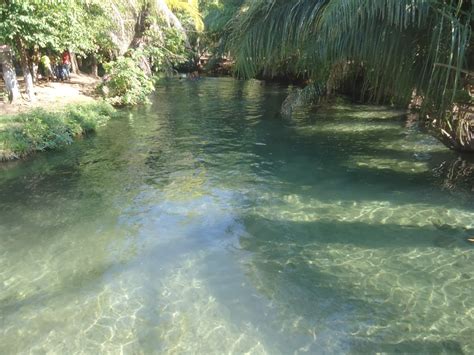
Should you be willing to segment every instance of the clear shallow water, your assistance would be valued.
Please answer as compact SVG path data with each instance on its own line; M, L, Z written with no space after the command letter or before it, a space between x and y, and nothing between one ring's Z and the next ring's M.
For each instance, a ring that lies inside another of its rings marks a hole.
M301 112L289 121L277 116L286 91L276 86L225 79L207 79L196 82L174 81L163 83L157 90L153 106L127 112L94 135L61 151L37 155L32 160L0 166L0 353L140 353L259 354L412 352L439 353L474 353L474 247L465 240L474 234L473 174L471 166L426 135L421 134L395 112L369 106L343 106L317 113Z

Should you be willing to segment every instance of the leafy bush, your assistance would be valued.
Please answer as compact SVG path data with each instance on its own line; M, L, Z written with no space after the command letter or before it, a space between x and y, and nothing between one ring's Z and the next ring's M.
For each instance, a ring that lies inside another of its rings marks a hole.
M109 104L104 102L97 104L89 105L85 105L71 106L66 109L66 115L70 117L71 123L75 123L79 126L81 130L80 134L89 132L94 131L100 126L107 122L107 121L114 113L114 108Z
M189 61L194 54L186 47L186 42L181 32L175 29L164 26L158 32L156 28L152 28L146 31L145 36L147 44L142 48L143 55L149 59L152 71L155 73L159 72L172 73L175 68Z
M72 143L72 135L79 134L80 127L76 125L68 125L67 120L63 113L56 114L39 109L31 113L31 115L24 115L20 117L24 120L18 120L22 123L20 132L30 141L32 147L36 150L40 150L53 149L59 146Z
M62 111L52 112L41 109L37 109L4 120L5 124L0 131L0 160L8 160L23 157L35 151L42 151L56 149L72 143L74 138L95 130L101 125L105 123L114 114L114 110L108 103L99 103L95 104L91 104L71 106Z
M155 89L151 77L146 74L139 64L139 56L135 54L131 57L119 57L117 60L103 65L107 74L99 88L108 103L119 106L130 105L130 106L149 102L148 96Z

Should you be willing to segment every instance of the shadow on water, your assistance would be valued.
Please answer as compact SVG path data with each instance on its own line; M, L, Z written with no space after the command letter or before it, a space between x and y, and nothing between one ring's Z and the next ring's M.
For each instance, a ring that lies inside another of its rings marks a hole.
M271 220L259 217L245 220L246 230L250 231L256 237L251 239L258 246L260 242L283 244L293 242L295 247L304 249L307 243L315 243L351 245L363 248L396 248L405 247L409 248L424 247L455 248L472 249L465 239L471 235L465 228L446 226L425 226L389 224L354 222L349 222L338 220L332 220L330 216L324 216L319 220L310 222L283 220ZM259 235L269 236L270 239L258 240Z
M273 140L267 141L266 146L259 147L255 151L263 161L273 161L271 172L280 182L297 187L303 185L324 186L324 181L328 182L332 179L342 179L346 186L352 186L351 197L358 200L365 200L369 196L366 189L358 187L371 185L372 192L371 197L384 196L389 199L388 193L405 190L396 197L406 203L420 202L416 200L428 193L446 200L447 192L452 191L457 199L451 202L451 206L459 206L459 203L466 203L472 206L474 187L474 162L444 149L430 139L430 143L436 150L424 152L417 152L417 147L408 147L401 151L389 146L391 141L398 144L407 137L398 133L388 135L384 130L334 133L316 132L301 135L290 131ZM338 193L333 189L321 191L320 199L333 199L333 193ZM313 173L300 173L307 170ZM410 193L417 189L417 194ZM296 149L299 156L294 155ZM321 123L316 122L315 126Z
M200 167L205 166L216 183L223 183L216 170L239 169L247 184L258 189L256 195L265 193L266 189L277 189L274 201L251 197L251 204L271 204L268 214L279 207L279 199L287 193L313 197L330 205L346 201L380 201L382 210L389 204L401 207L423 203L423 207L459 208L461 204L470 209L472 205L470 186L472 176L467 164L462 163L462 184L453 184L448 190L460 190L463 200L457 200L445 190L447 181L453 181L446 166L459 165L457 155L446 150L432 139L417 132L403 131L403 121L397 116L393 118L364 117L367 107L359 114L353 114L354 107L343 111L352 112L338 116L334 126L333 117L321 118L310 123L294 121L283 122L275 115L264 112L268 102L263 98L238 109L250 116L248 121L212 114L232 109L232 102L214 102L202 101L186 106L170 105L170 117L182 115L182 111L193 110L199 114L207 113L205 122L180 121L181 129L206 137L207 141L197 145L188 140L184 145L193 151L192 159ZM442 263L430 266L413 264L409 260L419 258L426 262L440 250L460 252L459 262L445 256L448 265L465 267L465 252L471 249L464 239L471 233L456 222L451 226L429 222L422 225L410 224L410 219L416 211L407 209L407 223L379 223L387 215L374 216L372 222L345 222L336 218L331 219L329 210L321 219L309 222L255 217L244 218L245 229L250 236L239 239L242 250L250 253L248 265L244 266L258 291L282 307L285 317L288 313L324 324L320 316L337 318L332 326L334 331L346 320L348 324L357 319L366 325L366 334L354 337L350 331L343 331L337 335L348 339L341 342L354 351L412 351L415 347L422 352L439 351L462 352L460 341L431 339L437 335L429 329L438 319L422 322L413 333L401 326L383 334L387 322L410 324L418 321L405 318L401 299L390 299L390 293L407 285L396 285L397 277L407 269L411 269L406 297L416 294L416 286L412 281L424 276L435 285L425 288L415 302L446 286L430 272L444 267ZM389 279L382 288L367 296L363 288L354 286L354 280L363 279L363 272L378 272L386 266ZM337 268L337 262L352 264L351 254L367 263L352 273L332 272L326 268ZM171 161L162 150L152 153L147 162L152 169L161 169ZM317 253L320 248L327 265L312 266L309 253ZM221 303L230 302L224 290L211 286ZM374 336L380 339L371 343L368 329L374 325L381 327ZM206 97L206 87L197 87L191 92L199 97ZM331 304L322 308L314 305L314 295ZM360 125L355 129L347 126L354 118ZM227 152L226 160L219 160L221 151ZM421 333L427 335L425 340L414 339ZM471 278L469 272L460 277L465 281ZM396 336L409 332L408 340ZM426 304L427 309L435 309L436 305ZM466 330L461 336L466 342ZM421 136L428 141L419 143ZM340 255L335 259L338 248ZM384 265L390 259L392 264Z
M176 105L171 101L166 109L170 117L186 116L191 112L205 116L206 120L180 120L173 123L172 132L190 132L190 141L176 143L187 147L204 166L230 169L237 160L221 160L219 154L231 151L239 160L244 157L253 175L269 177L296 187L307 184L318 185L321 181L333 179L344 179L347 185L352 185L352 198L362 200L368 198L367 190L358 186L372 184L372 196L379 194L382 199L390 199L389 192L400 192L402 185L408 193L399 193L396 200L414 204L415 199L430 193L447 202L445 190L459 192L450 204L459 205L459 197L463 198L462 203L470 204L474 179L471 169L472 163L464 160L467 167L462 171L463 179L450 178L448 166L457 164L458 156L446 149L433 138L414 129L404 129L404 120L399 113L366 106L340 107L313 115L284 120L276 114L283 97L282 90L237 81L223 90L216 90L207 85L197 85L189 87L189 95L199 98ZM170 161L162 150L150 154L151 167L162 167ZM168 94L181 91L176 86L170 85ZM240 112L239 118L225 113ZM240 93L240 97L235 101L235 92ZM419 190L419 194L413 194L410 190ZM254 153L250 158L244 153ZM326 198L323 190L320 198ZM212 93L213 101L207 100ZM327 199L333 199L329 193Z
M428 354L436 354L441 352L445 352L451 354L465 354L459 342L451 340L435 341L412 340L410 341L402 341L398 343L386 343L366 342L362 341L358 344L354 344L351 348L351 351L355 353L365 353L368 351L376 353L395 353Z
M242 221L245 227L245 236L240 237L239 245L242 250L250 253L243 267L255 287L273 304L278 305L276 312L288 333L306 333L312 328L316 335L311 350L316 351L321 348L364 353L377 351L431 353L446 352L463 353L461 343L469 343L469 331L467 327L458 333L445 326L436 329L454 304L464 304L470 297L466 286L474 276L470 270L468 254L473 248L458 237L464 236L464 231L454 228L441 231L428 228L358 223L346 223L341 221L321 222L297 222L263 220L256 216L249 216ZM453 268L452 279L448 281L438 274L448 266ZM456 290L448 291L450 302L446 303L444 292L449 282L458 283ZM452 322L459 322L457 313L452 315ZM431 258L437 253L439 260L431 263ZM420 334L424 336L425 340L419 340ZM447 250L441 254L435 250Z
M0 241L8 253L0 255L5 266L0 275L10 286L3 296L0 310L17 329L28 328L20 318L21 311L29 307L32 314L61 300L64 314L71 314L71 298L87 304L87 321L98 326L91 332L103 336L102 349L114 349L121 340L137 337L136 352L160 349L169 342L171 351L188 350L231 349L239 342L267 347L276 353L311 352L376 352L459 353L472 351L468 307L472 296L468 285L473 281L471 245L465 241L472 233L473 201L472 197L473 163L447 150L429 136L405 127L400 115L384 108L343 106L286 120L277 115L286 91L277 86L226 79L206 79L199 82L166 82L158 87L153 106L125 111L123 117L100 130L96 136L79 142L61 152L50 152L0 172ZM109 339L132 322L122 320L132 314L141 324L115 342ZM50 338L74 338L82 325L80 315L76 324L68 323L68 334ZM42 345L41 317L36 317L33 329ZM131 310L132 287L143 304ZM99 288L112 307L99 305ZM90 334L80 334L88 342Z

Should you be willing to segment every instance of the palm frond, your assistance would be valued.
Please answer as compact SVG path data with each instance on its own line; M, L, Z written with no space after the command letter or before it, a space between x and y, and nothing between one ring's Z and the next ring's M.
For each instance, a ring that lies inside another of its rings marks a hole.
M249 0L230 24L231 33L228 48L235 57L237 74L246 77L254 76L258 73L274 75L281 71L287 71L306 76L316 81L328 76L332 65L338 63L357 63L364 67L365 93L373 102L389 96L402 102L408 100L414 90L426 98L425 102L441 110L450 105L460 85L460 74L466 63L466 55L470 43L472 7L463 11L462 1L417 0Z
M203 20L201 14L199 10L199 0L166 0L166 3L169 8L174 11L180 11L190 16L194 22L197 31L201 31L204 29L204 25Z

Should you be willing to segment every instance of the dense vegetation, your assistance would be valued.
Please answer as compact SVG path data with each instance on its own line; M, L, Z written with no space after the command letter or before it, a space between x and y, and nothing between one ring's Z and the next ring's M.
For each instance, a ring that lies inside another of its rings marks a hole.
M473 77L468 68L472 65L471 26L473 5L467 1L403 0L339 0L299 1L257 0L247 2L231 23L231 37L228 45L236 60L238 74L249 78L261 72L269 76L282 74L302 77L308 80L308 86L318 97L330 95L342 90L357 95L360 100L368 102L384 102L406 107L415 99L419 103L423 114L437 130L444 141L452 148L474 150L474 139L472 127L472 112L468 113L468 106L473 103L468 93Z
M12 49L20 63L24 78L26 93L30 101L34 101L33 87L35 79L35 69L38 65L39 57L46 55L54 59L66 50L71 53L73 70L78 70L77 57L85 64L90 63L88 70L97 76L99 66L112 61L121 64L109 64L103 68L116 72L117 66L121 66L126 70L134 70L128 66L124 67L123 63L131 61L123 60L124 56L134 59L133 65L140 69L148 76L161 71L168 71L179 62L185 62L192 53L187 36L188 31L202 30L202 23L197 6L197 2L178 0L131 1L121 0L100 1L96 0L86 2L77 0L63 1L25 1L5 0L0 7L0 31L1 59L8 95L12 101L20 97L10 54ZM142 92L131 96L143 96L150 90L146 89ZM111 80L111 91L115 91L115 83ZM128 89L136 89L136 84Z
M0 135L0 160L7 160L24 157L36 151L42 151L55 149L71 143L74 138L87 134L94 131L100 126L107 122L113 115L114 111L113 107L106 103L101 103L85 104L66 107L66 109L57 111L48 111L41 109L36 109L29 112L5 118L0 121L1 126Z
M294 92L283 105L289 113L294 104L308 104L328 102L336 95L349 95L357 101L389 104L399 107L411 107L419 112L421 120L448 146L454 149L474 151L474 134L472 89L474 77L471 69L474 61L471 30L473 11L473 2L457 0L171 0L37 1L4 0L0 9L0 44L3 49L2 64L9 97L12 101L19 96L10 54L11 48L21 64L28 96L34 101L33 89L35 52L57 54L69 49L75 64L77 55L82 59L83 69L97 75L99 66L105 74L99 92L113 105L133 105L145 102L153 88L154 78L161 73L173 74L178 70L195 71L216 68L224 61L235 63L234 74L241 77L282 78L297 80L305 89Z

